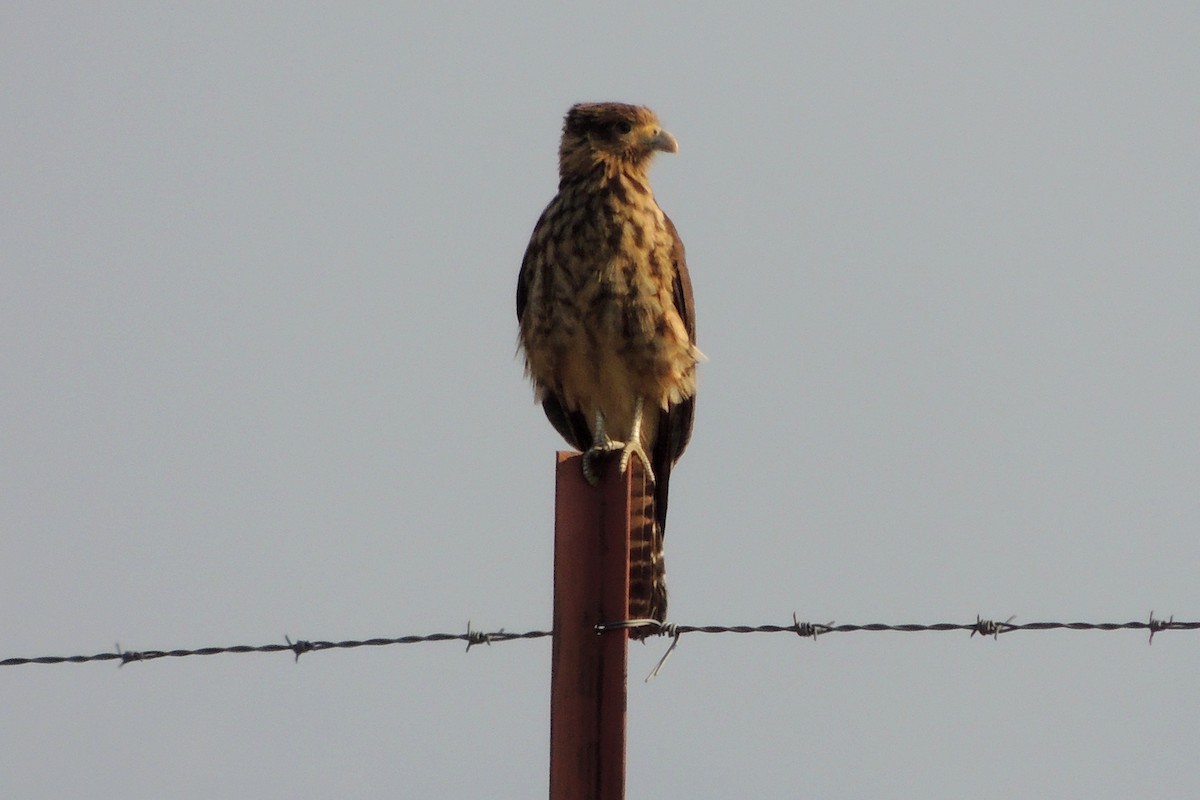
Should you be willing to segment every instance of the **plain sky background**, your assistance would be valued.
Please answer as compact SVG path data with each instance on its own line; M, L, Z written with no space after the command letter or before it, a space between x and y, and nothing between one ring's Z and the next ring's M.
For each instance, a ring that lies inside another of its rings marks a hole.
M682 147L653 168L653 188L687 244L704 364L693 442L673 477L667 560L673 622L696 624L819 622L1119 621L1200 617L1200 8L1196 3L566 4L5 3L0 15L0 658L319 639L549 627L554 435L520 372L513 301L517 269L535 219L554 193L560 117L573 101L618 100L651 105ZM964 634L686 635L657 681L641 683L667 642L630 648L628 797L1185 798L1200 796L1198 634L1047 632L982 639ZM15 798L511 798L546 796L550 640L472 648L453 642L292 655L288 653L0 669L0 795Z

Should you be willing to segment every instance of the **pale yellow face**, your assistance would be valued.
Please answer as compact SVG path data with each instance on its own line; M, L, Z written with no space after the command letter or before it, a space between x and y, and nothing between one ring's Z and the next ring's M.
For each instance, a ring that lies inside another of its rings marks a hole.
M613 103L577 104L568 113L564 127L563 154L581 157L586 152L593 159L609 160L640 166L657 152L678 152L678 145L674 137L663 129L656 115L647 107Z
M637 109L642 113L617 116L612 122L605 120L605 124L591 129L588 138L593 148L606 151L619 158L635 161L648 157L658 151L678 153L678 145L673 136L662 128L656 116L647 109Z

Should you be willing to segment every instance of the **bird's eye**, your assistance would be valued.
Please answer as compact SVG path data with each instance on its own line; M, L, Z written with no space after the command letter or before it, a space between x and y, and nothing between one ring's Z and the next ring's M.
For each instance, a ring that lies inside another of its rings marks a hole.
M620 134L628 134L632 129L631 123L627 121L619 121L614 125L614 129Z

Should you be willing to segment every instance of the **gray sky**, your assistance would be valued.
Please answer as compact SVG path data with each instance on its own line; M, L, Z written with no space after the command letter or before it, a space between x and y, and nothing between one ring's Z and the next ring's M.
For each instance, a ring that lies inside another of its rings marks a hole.
M619 100L652 105L682 147L654 167L654 189L688 245L704 364L693 443L674 475L666 555L676 623L929 622L989 619L1123 621L1158 615L1200 619L1200 318L1200 7L1193 3L776 5L360 6L9 3L0 14L0 339L0 657L309 640L550 626L554 433L534 404L515 355L515 275L533 223L554 191L560 115L576 100ZM1064 633L837 635L810 642L787 636L686 636L657 681L641 684L666 642L631 647L628 797L1197 797L1197 634ZM432 644L311 654L293 665L289 653L0 669L0 791L7 797L541 797L546 793L550 643L542 640L477 648Z

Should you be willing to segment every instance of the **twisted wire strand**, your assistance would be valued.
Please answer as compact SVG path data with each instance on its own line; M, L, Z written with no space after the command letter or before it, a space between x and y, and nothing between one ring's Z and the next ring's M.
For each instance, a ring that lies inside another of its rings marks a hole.
M549 637L553 632L537 630L519 633L505 631L485 632L473 630L468 622L467 632L458 634L438 633L387 638L374 638L362 640L328 641L292 640L285 636L285 644L245 645L222 647L208 647L193 649L124 651L117 644L115 652L101 653L93 655L45 656L33 658L11 658L0 660L0 666L13 666L31 664L81 663L117 660L121 666L131 662L173 657L183 657L225 654L292 652L297 661L302 654L334 649L345 649L447 641L465 641L468 650L474 645Z
M974 623L889 624L885 623L845 624L803 622L794 615L792 625L688 625L661 623L651 620L627 620L595 626L599 633L626 628L659 628L650 634L675 638L684 633L792 633L805 638L813 638L830 633L871 632L932 632L963 631L995 638L1001 634L1019 631L1071 630L1113 631L1122 630L1148 630L1150 642L1156 633L1167 630L1200 630L1200 622L1176 621L1173 616L1165 620L1157 618L1152 611L1147 621L1113 622L1092 623L1088 622L1045 622L1013 623L1014 616L1002 621L987 620L977 615Z
M685 633L722 634L787 633L813 639L832 633L873 632L966 632L994 638L1011 632L1056 630L1091 631L1146 630L1151 644L1156 633L1171 630L1200 630L1200 621L1188 622L1156 618L1152 611L1147 621L1113 622L1043 622L1013 623L1013 616L1003 621L988 620L978 616L973 623L892 624L884 623L851 624L817 623L802 621L793 613L791 625L690 625L663 623L646 619L625 620L597 625L595 629L600 634L635 628L655 628L649 634L672 638L672 644L651 677L656 674ZM451 641L465 641L467 651L478 645L551 637L552 631L540 630L510 632L503 629L493 632L477 631L468 623L466 633L439 633L359 640L330 641L285 639L285 643L189 649L125 651L118 644L114 652L85 655L0 659L0 666L118 661L120 666L130 663L169 658L229 654L291 652L297 662L302 654L327 650Z

